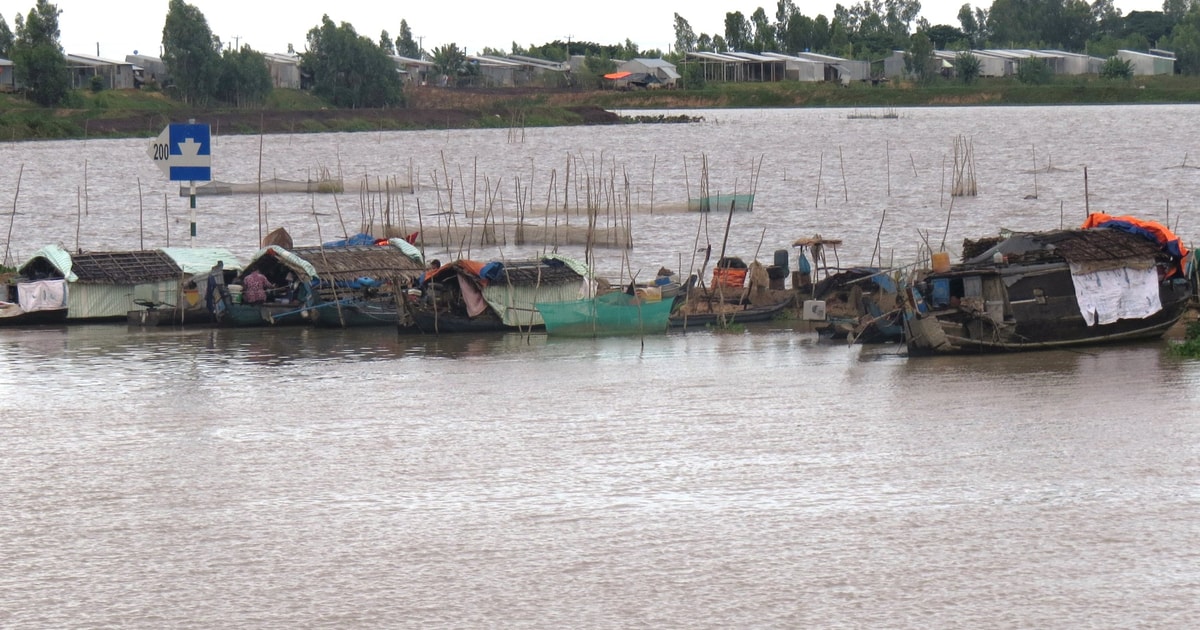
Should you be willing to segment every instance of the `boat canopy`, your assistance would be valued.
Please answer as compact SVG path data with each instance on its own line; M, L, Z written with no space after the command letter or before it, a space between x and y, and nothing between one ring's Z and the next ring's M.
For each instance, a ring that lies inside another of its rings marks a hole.
M1140 219L1130 216L1113 216L1103 213L1091 213L1082 225L1084 229L1103 227L1117 229L1143 236L1155 242L1179 263L1181 273L1184 259L1188 256L1188 250L1177 236L1167 227L1157 222Z

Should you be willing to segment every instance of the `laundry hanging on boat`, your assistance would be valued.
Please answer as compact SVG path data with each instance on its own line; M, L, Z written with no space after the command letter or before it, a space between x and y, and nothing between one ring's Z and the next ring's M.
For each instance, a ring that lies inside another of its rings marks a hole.
M18 283L18 301L22 311L31 312L42 310L59 309L67 307L67 284L65 280L57 279Z
M1125 267L1096 271L1084 272L1081 265L1070 263L1070 270L1080 312L1088 326L1113 323L1121 319L1136 319L1148 317L1162 309L1157 271L1153 266L1143 269Z

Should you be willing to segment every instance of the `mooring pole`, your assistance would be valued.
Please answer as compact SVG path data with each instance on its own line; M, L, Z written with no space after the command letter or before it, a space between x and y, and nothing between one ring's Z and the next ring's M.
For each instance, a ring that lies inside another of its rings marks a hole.
M189 247L194 247L197 235L196 212L196 184L195 180L189 180L189 226L190 232ZM195 124L195 119L189 119L189 124Z
M190 234L189 246L194 247L197 234L196 213L196 185L194 180L190 181L189 206L189 212Z

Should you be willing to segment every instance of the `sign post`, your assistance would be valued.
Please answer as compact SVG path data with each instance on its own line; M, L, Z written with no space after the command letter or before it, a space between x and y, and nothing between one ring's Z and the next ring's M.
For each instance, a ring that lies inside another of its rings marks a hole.
M209 125L196 123L191 119L188 124L174 123L169 125L151 142L148 153L168 177L170 181L190 181L189 208L190 244L194 246L197 230L195 215L196 203L196 181L211 181L211 139Z

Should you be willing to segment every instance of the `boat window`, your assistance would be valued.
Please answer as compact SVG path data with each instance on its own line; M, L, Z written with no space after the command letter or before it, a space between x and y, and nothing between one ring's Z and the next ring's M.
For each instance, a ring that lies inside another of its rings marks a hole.
M978 297L982 296L982 278L978 276L972 276L963 278L963 297Z

